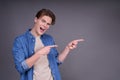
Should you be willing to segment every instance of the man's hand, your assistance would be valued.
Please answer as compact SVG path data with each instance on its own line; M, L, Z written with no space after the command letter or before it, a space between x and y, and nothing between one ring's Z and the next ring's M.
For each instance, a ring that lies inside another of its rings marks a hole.
M39 49L37 53L43 55L48 54L49 53L51 48L58 47L57 45L48 45L50 46L46 46L40 49L40 51Z
M85 40L83 39L76 39L78 40L74 40L69 43L67 47L71 50L77 47L78 42L81 42Z

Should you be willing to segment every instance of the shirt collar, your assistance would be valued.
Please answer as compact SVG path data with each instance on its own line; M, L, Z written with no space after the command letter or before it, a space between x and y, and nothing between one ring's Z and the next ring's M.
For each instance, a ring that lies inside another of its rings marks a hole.
M30 31L32 30L30 29L29 28L26 32L26 33L30 38L34 38L35 40L35 38ZM43 35L39 36L42 37L43 37Z

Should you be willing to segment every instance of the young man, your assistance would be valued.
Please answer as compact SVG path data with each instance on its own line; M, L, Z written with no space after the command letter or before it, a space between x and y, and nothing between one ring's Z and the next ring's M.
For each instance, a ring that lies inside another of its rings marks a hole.
M15 66L17 70L20 74L20 76L21 80L61 80L60 74L59 72L58 65L62 63L65 59L70 51L70 50L75 49L79 41L85 41L82 39L74 40L69 43L62 52L63 53L58 54L55 43L53 39L50 35L44 33L50 28L50 26L55 24L55 16L53 12L48 9L43 9L39 11L38 12L35 17L34 22L34 26L23 34L15 38L14 44L13 47L13 54L15 65Z

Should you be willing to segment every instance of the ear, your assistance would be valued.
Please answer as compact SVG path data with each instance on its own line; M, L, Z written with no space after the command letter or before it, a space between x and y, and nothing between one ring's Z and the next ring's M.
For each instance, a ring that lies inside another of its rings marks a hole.
M34 20L35 24L37 21L37 17L35 17Z

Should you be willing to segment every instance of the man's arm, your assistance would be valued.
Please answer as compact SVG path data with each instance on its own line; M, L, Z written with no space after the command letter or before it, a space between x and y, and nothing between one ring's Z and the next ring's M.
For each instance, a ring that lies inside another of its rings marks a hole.
M35 53L33 53L35 54L30 57L26 59L25 58L25 54L21 44L21 42L19 38L16 38L14 42L13 49L12 48L13 54L13 55L15 66L16 68L19 73L23 73L33 66L36 61L38 60L41 55L48 54L51 48L54 47L58 47L55 45L47 46L41 49Z
M29 68L33 66L35 62L39 59L41 55L45 55L49 53L51 48L56 47L58 46L56 45L49 45L51 46L46 46L39 50L32 56L30 58L26 59L26 62L29 67Z
M77 39L79 40L74 40L69 43L62 52L63 53L59 54L58 59L60 62L63 62L66 58L70 51L76 48L79 41L80 42L85 40L83 39Z

